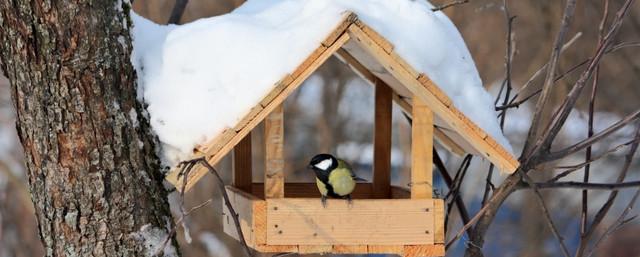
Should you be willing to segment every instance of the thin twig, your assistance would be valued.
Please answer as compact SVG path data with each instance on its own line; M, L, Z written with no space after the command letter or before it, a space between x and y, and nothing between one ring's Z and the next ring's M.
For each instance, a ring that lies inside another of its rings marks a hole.
M607 200L598 211L595 216L591 224L583 236L585 242L588 242L591 237L599 225L604 219L610 210L618 195L618 190L613 190L615 191L610 192L609 196ZM622 183L626 177L633 161L639 145L640 143L640 124L638 124L635 134L634 138L636 141L632 145L629 151L625 157L625 162L615 183ZM583 244L582 249L579 248L577 252L581 254L584 250L587 244Z
M449 214L452 209L452 205L455 203L458 208L460 216L464 224L469 223L469 215L465 205L460 195L460 186L468 168L472 157L471 155L467 155L463 161L454 179L452 180L442 161L437 153L434 148L434 162L439 170L442 169L443 178L445 178L445 182L449 188L449 192L445 198L446 199L450 197L452 198L447 207L447 215L445 215L445 228L448 227Z
M242 245L246 252L247 256L252 257L253 255L252 251L247 244L240 224L239 217L237 213L231 204L228 194L226 190L224 182L215 168L210 165L206 159L203 157L198 159L191 160L196 163L199 163L209 170L209 172L214 175L218 183L219 188L224 199L225 205L229 211L229 213L232 218Z
M506 46L505 61L505 82L502 87L506 87L505 94L502 105L506 105L508 103L512 89L512 60L515 52L513 49L513 40L512 33L513 23L515 20L516 16L511 16L509 12L509 8L507 0L503 0L503 10L507 26ZM488 200L489 194L493 188L492 178L494 170L494 164L491 162L485 181L485 188L481 204L481 206L484 206ZM503 132L504 130L504 126L508 109L502 109L500 115L500 127ZM499 92L496 102L499 99L501 94Z
M546 75L542 90L541 95L536 104L533 118L525 143L523 155L527 160L532 153L536 143L541 125L542 119L544 112L544 107L547 106L555 76L559 59L565 36L574 15L576 3L577 0L567 0L563 13L561 25L553 45L553 50L551 54L549 64L546 69Z
M458 5L465 4L469 2L469 0L457 0L440 6L435 7L431 9L433 12L440 11L444 10L444 9Z
M618 151L624 147L628 146L632 144L638 140L631 140L631 141L618 145L595 157L593 157L588 161L578 164L566 166L559 166L554 169L567 169L546 182L555 182L564 177L574 172L583 168L587 165L591 163L595 162L613 153Z
M549 124L536 144L533 148L537 150L533 152L543 152L548 150L564 124L570 113L573 109L583 89L595 70L595 68L600 62L606 50L610 45L617 34L624 18L628 12L630 6L635 0L627 0L618 12L604 39L598 48L588 67L581 75L557 111L553 115Z
M600 238L598 238L592 247L586 257L592 256L596 249L597 249L601 242L605 241L608 237L620 228L625 224L636 218L637 216L631 217L633 218L626 219L627 216L631 211L634 207L637 201L640 196L640 188L638 188L632 198L624 209L624 210L619 216L613 224L607 228Z
M435 148L433 149L434 157L434 163L445 182L445 183L450 190L453 188L453 181L447 169ZM469 216L468 211L464 202L462 198L459 195L453 199L458 209L459 214L463 224L469 223Z
M640 109L612 125L606 129L586 139L575 144L560 150L548 153L539 160L542 162L547 162L556 160L561 159L568 156L572 154L580 151L596 143L629 124L634 121L640 118Z
M634 181L615 183L593 183L589 182L569 181L564 181L562 182L540 182L534 184L540 189L572 189L595 190L618 190L628 188L640 187L640 181ZM531 189L531 186L521 185L518 189Z
M520 171L521 176L522 176L524 181L533 189L536 196L537 201L541 208L548 225L550 228L554 236L558 241L561 248L562 252L565 257L570 257L569 252L564 242L564 238L560 234L549 212L543 197L539 190L538 186L536 184L526 173L527 172Z

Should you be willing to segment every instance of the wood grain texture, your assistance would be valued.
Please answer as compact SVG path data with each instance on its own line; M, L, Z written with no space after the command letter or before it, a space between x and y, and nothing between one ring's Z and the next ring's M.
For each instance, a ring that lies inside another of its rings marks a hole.
M445 212L444 201L441 199L435 199L434 202L434 226L435 232L434 243L437 244L444 244L446 237L445 239L446 234L444 222L445 216Z
M374 86L378 84L383 84L391 88L384 80L378 78L365 66L347 51L341 48L335 54L339 59L345 63L359 76L370 84ZM454 141L438 128L437 127L434 131L437 142L451 152L459 156L464 156L467 152ZM411 104L406 100L410 100L410 98L404 98L398 91L397 93L394 88L393 95L393 100L407 115L411 116L412 110ZM425 78L421 78L419 74L418 79L421 80L425 80Z
M433 210L434 204L433 199L407 199L389 200L383 199L361 200L354 200L352 207L344 200L329 200L325 209L318 199L292 198L284 198L282 199L267 199L267 245L274 245L396 245L419 244L433 244L434 238Z
M336 51L350 39L349 35L344 33L328 48L321 46L316 50L322 53L317 55L313 55L306 59L300 67L305 67L283 90L275 89L279 92L268 104L264 105L262 110L258 112L254 118L251 118L248 124L229 139L212 140L205 144L200 156L205 156L210 164L215 164L221 160L236 144L262 121L266 118L266 116L278 106L295 90L322 64ZM186 191L188 191L208 172L204 167L198 166L193 169L187 182ZM173 168L166 177L167 181L174 185L182 185L182 177L178 178L179 169ZM218 145L221 144L223 147L216 149L207 146ZM180 191L180 187L175 188Z
M427 103L432 110L447 123L448 127L455 131L479 153L486 159L490 160L493 163L501 170L508 172L513 172L519 165L518 161L510 154L505 155L506 151L499 146L494 146L484 139L487 137L485 132L480 129L458 110L454 106L449 106L438 97L438 92L434 93L426 87L410 72L405 69L388 51L384 48L385 42L371 36L363 31L362 27L367 27L363 24L359 24L361 27L353 25L348 28L348 31L355 42L369 54L375 58L388 72L404 86L417 96Z
M317 186L315 182L311 182L309 183L285 183L285 196L288 198L320 198L320 194L318 190ZM357 183L356 187L352 193L352 197L355 199L366 199L371 198L372 187L372 183ZM252 190L253 195L259 198L264 199L264 183L253 183Z
M434 245L410 245L404 246L403 257L418 257L439 256L445 256L445 248L444 244L436 244Z
M265 198L284 198L284 114L283 105L281 105L271 112L264 121L265 135L264 133L265 149L264 194Z
M404 246L402 245L368 245L368 249L367 249L369 254L394 254L402 256L404 252Z
M389 198L390 194L391 174L392 121L392 89L381 82L375 84L375 103L374 126L374 146L373 181L373 186L372 197L380 199Z
M423 199L432 198L433 186L432 182L433 178L433 117L433 113L423 101L418 97L414 96L413 101L413 117L412 128L411 163L411 198L418 199Z
M256 203L261 201L253 196L231 186L227 186L226 188L231 204L238 215L242 231L245 237L247 243L250 247L254 247L256 244L256 230L254 217L265 216L264 212L257 212ZM223 232L237 240L239 239L235 225L229 211L222 202L223 216Z
M233 153L232 171L233 173L233 183L234 187L246 192L251 192L252 184L252 146L251 133L249 133L234 148Z
M332 253L337 254L366 254L368 253L368 249L367 245L334 245L332 251Z

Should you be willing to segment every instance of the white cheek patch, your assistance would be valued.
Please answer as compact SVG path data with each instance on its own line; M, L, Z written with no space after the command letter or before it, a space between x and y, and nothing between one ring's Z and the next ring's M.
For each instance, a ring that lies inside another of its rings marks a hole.
M315 164L315 167L322 170L326 170L331 166L332 162L332 160L331 159L327 159L322 161L317 164Z

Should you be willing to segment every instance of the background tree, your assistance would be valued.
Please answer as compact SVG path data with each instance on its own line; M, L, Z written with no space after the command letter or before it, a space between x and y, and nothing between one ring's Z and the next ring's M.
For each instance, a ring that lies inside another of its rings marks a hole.
M136 76L130 61L131 47L129 5L127 1L82 0L53 1L8 0L0 2L0 54L3 72L9 78L13 103L17 116L16 126L24 151L30 189L42 242L47 256L150 256L173 223L162 182L163 178L155 152L155 141L145 117L143 108L136 100ZM165 251L166 256L173 251Z

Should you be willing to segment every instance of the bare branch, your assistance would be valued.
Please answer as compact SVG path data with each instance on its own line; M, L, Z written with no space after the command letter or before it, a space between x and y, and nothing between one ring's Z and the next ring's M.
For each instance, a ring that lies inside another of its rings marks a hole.
M556 160L561 159L572 154L582 150L594 144L613 133L634 121L640 117L640 109L612 125L606 129L584 140L573 145L557 151L549 153L541 158L541 162L547 162Z
M600 66L597 64L594 74L592 85L592 90L589 103L589 113L587 139L594 135L594 130L593 125L594 121L595 103L599 79ZM576 256L580 256L582 251L586 242L582 240L582 237L586 232L588 220L588 190L582 190L582 201L580 229L581 238ZM609 4L609 0L605 0L604 5L604 9L602 18L598 28L598 44L602 44L604 37L604 28L608 16ZM592 146L588 146L586 150L585 159L586 164L584 168L583 182L588 183L589 179L592 155Z
M469 2L469 0L457 0L440 6L435 7L431 9L433 12L440 11L444 10L444 9L458 5L465 4Z
M556 72L561 49L564 41L565 35L573 18L576 4L576 0L567 0L563 13L561 25L555 40L549 62L546 71L546 77L543 86L540 99L539 98L535 108L531 126L528 133L523 152L523 157L529 156L532 151L535 141L538 136L538 132L543 117L544 109L548 102Z
M608 213L610 209L617 197L618 191L612 191L609 195L609 197L603 205L596 214L592 223L588 229L581 237L581 241L589 241L594 232L599 225L603 220ZM637 141L633 143L628 153L625 157L625 162L617 179L615 183L621 183L625 179L638 148L640 141L640 125L638 125L636 130L634 140ZM581 250L580 247L577 252L581 254L586 246L585 243Z
M574 172L583 168L587 165L603 158L613 153L618 151L622 148L631 145L638 140L631 140L631 141L621 144L611 149L610 149L596 157L592 157L590 160L579 164L566 166L559 166L555 169L567 169L546 182L555 182L564 177Z
M235 210L231 204L228 194L226 190L224 182L215 168L211 166L205 158L200 158L192 161L196 162L194 163L199 163L209 170L209 172L214 175L218 183L218 186L221 192L226 206L229 211L229 213L232 218L242 245L246 252L247 256L252 257L253 255L252 250L248 246L245 239L243 232L241 228L237 212Z
M534 184L540 189L572 189L595 190L618 190L627 188L631 188L640 187L640 181L633 181L617 183L593 183L574 181L564 181L562 182L543 182ZM523 185L518 188L525 189L531 189L531 186Z
M532 179L525 172L521 171L521 175L526 183L533 189L536 196L537 201L541 208L548 225L554 235L558 241L562 251L565 257L569 257L570 255L566 246L564 242L564 238L560 234L552 219L545 202L543 197L540 192L538 187Z
M552 142L555 138L564 124L569 115L569 114L575 105L582 90L593 73L596 67L602 59L602 57L608 47L619 30L623 19L626 15L628 13L629 7L635 0L627 0L625 3L617 13L614 21L601 44L599 44L598 48L587 69L582 74L571 90L558 110L554 114L549 125L534 148L546 151L550 148Z
M433 149L434 157L434 164L436 165L437 169L442 176L448 188L451 190L454 188L454 182L435 148ZM468 223L470 219L469 216L468 211L462 198L461 198L459 194L453 199L455 203L461 218L463 224ZM452 208L448 208L449 211ZM448 220L448 214L447 217ZM447 222L444 223L447 224Z

